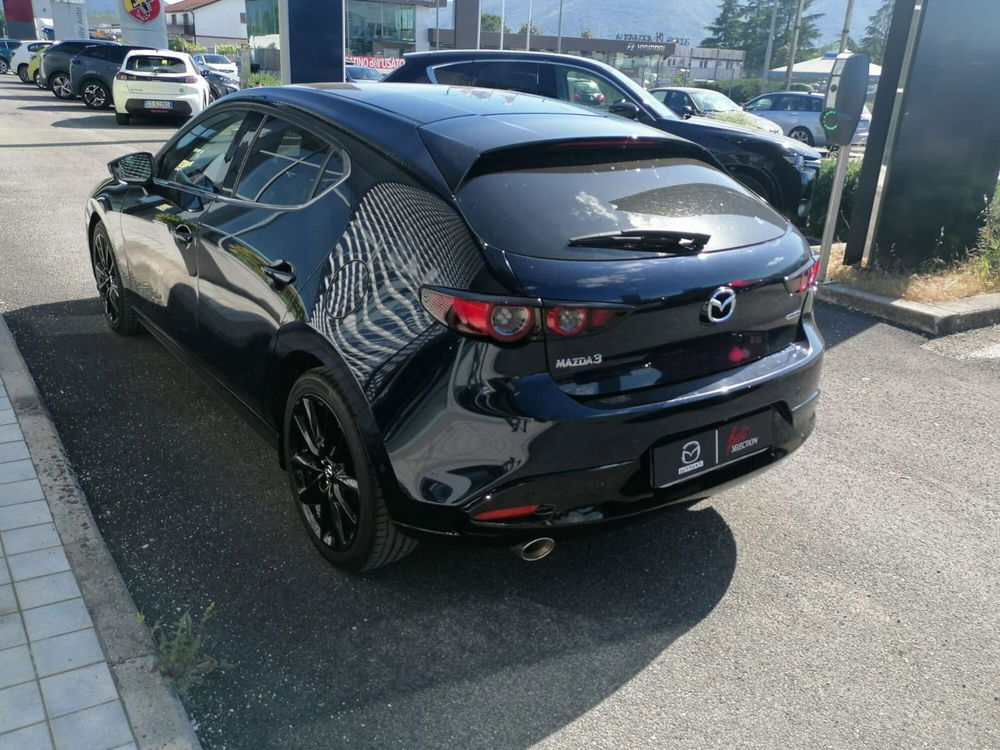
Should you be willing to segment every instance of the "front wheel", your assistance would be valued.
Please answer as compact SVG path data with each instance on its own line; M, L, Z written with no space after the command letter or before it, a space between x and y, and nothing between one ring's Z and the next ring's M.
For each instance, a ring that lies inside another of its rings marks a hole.
M91 245L92 269L108 326L116 333L123 335L131 335L139 331L140 325L131 306L126 299L119 268L110 238L104 225L99 222L93 230Z
M23 64L18 67L17 74L19 78L23 83L27 84L31 82L28 76L27 71L28 67L27 64Z
M74 98L70 79L68 74L59 72L53 75L51 79L50 86L53 93L56 97L62 100L66 100Z
M89 81L84 86L81 93L81 97L85 105L91 109L105 109L111 104L111 94L107 87L100 81Z
M312 542L329 562L339 568L356 571L376 568L398 560L415 549L416 541L402 533L391 520L363 438L356 424L353 408L360 406L343 395L330 369L320 368L305 373L294 383L286 403L283 429L285 454L292 498Z
M789 134L790 137L803 143L810 146L814 146L814 140L812 134L807 128L797 127L792 130Z

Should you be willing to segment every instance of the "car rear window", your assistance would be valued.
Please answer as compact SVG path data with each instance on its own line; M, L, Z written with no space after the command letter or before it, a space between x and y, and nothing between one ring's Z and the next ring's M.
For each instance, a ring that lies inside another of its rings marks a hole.
M656 230L709 233L712 238L705 250L720 250L774 239L786 231L786 222L763 203L747 193L726 174L683 152L675 157L647 157L640 148L631 159L627 149L595 148L567 144L566 149L532 150L513 155L498 154L497 170L474 168L456 196L469 224L486 243L515 254L558 259L578 259L588 254L588 249L568 246L570 238L632 230Z
M161 74L180 74L188 72L185 61L180 58L157 55L137 55L128 59L126 63L126 69L132 71Z

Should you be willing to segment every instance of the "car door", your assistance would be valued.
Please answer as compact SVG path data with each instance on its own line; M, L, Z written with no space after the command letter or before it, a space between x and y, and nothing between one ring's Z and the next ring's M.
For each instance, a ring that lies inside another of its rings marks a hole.
M240 135L245 128L248 112L238 108L216 113L185 128L159 156L152 185L132 187L125 199L122 214L122 230L135 306L148 321L186 348L192 348L197 322L197 300L198 248L201 242L204 216L215 198L231 187L231 167L236 161Z
M786 135L794 125L794 115L787 109L788 103L788 96L778 94L760 97L747 107L747 110L766 118L778 124Z
M282 320L289 311L300 321L305 315L299 290L343 235L350 213L351 199L339 189L349 170L350 162L345 150L334 140L318 133L323 127L307 116L267 114L250 144L232 195L215 202L204 219L205 230L198 251L199 343L211 372L245 404L262 415L270 409L263 396L269 353Z

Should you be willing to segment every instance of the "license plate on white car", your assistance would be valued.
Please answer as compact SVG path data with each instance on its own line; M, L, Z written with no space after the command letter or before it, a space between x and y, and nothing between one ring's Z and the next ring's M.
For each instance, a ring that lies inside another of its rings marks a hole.
M173 101L149 100L145 100L143 103L145 109L171 109L173 105Z

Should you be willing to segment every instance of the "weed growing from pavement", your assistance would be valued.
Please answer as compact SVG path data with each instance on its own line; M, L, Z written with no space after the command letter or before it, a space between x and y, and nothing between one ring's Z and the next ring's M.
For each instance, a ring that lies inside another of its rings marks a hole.
M175 623L166 625L159 620L147 628L157 651L159 671L165 682L173 686L182 697L193 686L202 684L206 676L216 671L227 671L235 667L202 652L204 627L215 614L215 606L213 602L204 610L199 618L192 617L190 610L185 611ZM140 624L146 625L145 615L141 613L136 617Z

